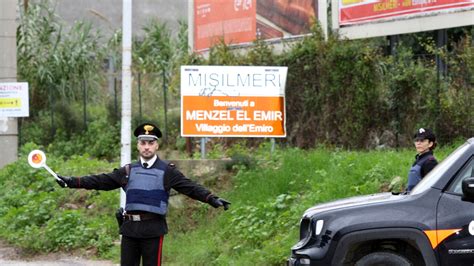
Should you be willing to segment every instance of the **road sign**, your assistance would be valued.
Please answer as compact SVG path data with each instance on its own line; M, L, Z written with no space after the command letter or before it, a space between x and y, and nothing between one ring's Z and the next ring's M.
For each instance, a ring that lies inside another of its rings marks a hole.
M0 83L0 117L29 117L29 106L28 87L28 83L24 82L18 83Z
M181 136L211 137L286 137L285 122L285 87L287 71L287 67L239 66L181 66Z

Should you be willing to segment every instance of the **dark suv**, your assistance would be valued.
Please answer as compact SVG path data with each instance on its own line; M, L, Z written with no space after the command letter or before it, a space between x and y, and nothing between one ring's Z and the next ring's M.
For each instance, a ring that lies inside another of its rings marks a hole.
M471 138L434 168L408 195L385 193L349 198L315 206L305 211L300 224L300 241L292 247L292 253L287 265L431 265L474 265L474 138Z

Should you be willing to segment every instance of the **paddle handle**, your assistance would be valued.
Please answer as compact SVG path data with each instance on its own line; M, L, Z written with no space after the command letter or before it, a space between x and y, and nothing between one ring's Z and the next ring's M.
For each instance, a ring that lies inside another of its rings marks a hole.
M58 180L61 180L55 172L45 164L42 166L54 177Z

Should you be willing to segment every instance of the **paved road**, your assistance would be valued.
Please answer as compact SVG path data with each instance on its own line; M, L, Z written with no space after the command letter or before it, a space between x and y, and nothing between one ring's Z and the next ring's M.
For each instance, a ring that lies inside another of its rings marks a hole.
M85 260L81 258L72 258L70 259L62 259L54 261L43 260L35 261L8 260L0 259L0 265L25 266L107 266L120 265L118 264L114 264L110 262L104 261L97 261Z
M74 257L68 256L64 254L58 254L44 255L36 257L23 259L19 254L14 248L8 246L1 242L0 243L0 265L29 266L112 266L119 265L113 263L109 261L103 261L89 260L84 258L78 257Z

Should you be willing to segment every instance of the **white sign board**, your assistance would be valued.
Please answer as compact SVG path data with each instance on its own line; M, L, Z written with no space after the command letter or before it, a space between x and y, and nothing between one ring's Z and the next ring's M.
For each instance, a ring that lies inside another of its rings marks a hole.
M28 83L24 82L20 82L18 83L0 83L0 117L29 117L29 104L28 87Z
M287 73L287 67L245 66L181 66L181 136L213 137L286 137L285 120L285 88Z

